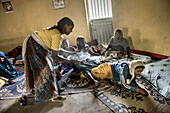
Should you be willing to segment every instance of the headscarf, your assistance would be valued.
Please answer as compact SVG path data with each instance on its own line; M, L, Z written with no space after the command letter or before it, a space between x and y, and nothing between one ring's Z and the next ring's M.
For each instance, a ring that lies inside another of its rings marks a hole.
M60 32L61 34L63 30L63 26L66 24L69 26L73 26L74 28L74 23L73 22L70 18L66 17L62 18L57 24L57 26L55 25L47 30L56 29L58 29Z
M5 54L1 51L0 52L0 57L4 57L4 62L2 62L6 65L8 65L9 62L8 59L7 59ZM5 68L1 62L0 65L1 69L5 69Z
M9 79L12 79L16 78L21 75L16 69L15 67L9 59L7 59L6 55L2 52L0 50L0 57L4 57L4 63L3 61L4 65L1 63L0 64L0 68L3 70L0 70L7 74L11 75ZM3 76L3 75L2 74L2 76Z
M115 33L118 32L119 33L119 37L117 38L114 36L112 36L110 40L109 45L113 46L117 46L121 45L125 50L128 46L129 48L129 45L126 39L124 38L123 37L123 33L121 29L117 29L116 28Z
M130 73L132 76L130 80L126 82L129 84L132 80L133 80L135 76L134 71L135 73L135 68L139 66L141 66L145 67L145 64L140 60L134 60L130 62L129 63L129 69Z
M116 29L115 31L115 35L117 31L119 33L119 37L117 39L115 36L115 40L119 40L123 38L123 33L121 29Z

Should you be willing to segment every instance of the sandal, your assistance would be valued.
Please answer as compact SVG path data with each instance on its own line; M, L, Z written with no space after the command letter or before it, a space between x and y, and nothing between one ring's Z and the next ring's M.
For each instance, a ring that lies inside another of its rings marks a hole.
M17 101L18 103L19 101L19 104L23 106L27 105L27 96L23 93L22 92L22 97L18 98Z
M61 92L62 92L66 89L63 87L60 88Z
M54 98L53 97L52 102L64 102L62 101L66 100L66 96L60 96L58 97Z

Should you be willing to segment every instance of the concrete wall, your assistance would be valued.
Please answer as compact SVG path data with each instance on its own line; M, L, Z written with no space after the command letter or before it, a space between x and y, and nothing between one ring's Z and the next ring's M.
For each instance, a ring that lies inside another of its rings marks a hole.
M52 0L11 0L14 12L12 13L5 13L3 9L2 4L0 6L0 42L1 42L0 47L0 51L2 51L6 53L10 51L16 47L22 44L25 38L31 33L35 30L41 30L41 29L46 27L50 27L57 23L61 18L65 16L69 17L74 21L75 25L73 31L69 36L70 43L73 45L75 44L75 39L80 35L85 37L88 42L90 40L87 26L84 3L84 0L65 0L65 8L61 9L54 10L53 3L52 5Z
M22 44L26 36L31 33L35 30L40 30L45 27L50 27L57 23L58 20L65 16L69 17L75 22L75 27L72 32L69 36L69 38L71 45L75 45L75 39L80 35L85 37L87 41L91 41L90 40L84 4L84 0L65 0L65 5L66 7L62 9L54 10L52 0L11 0L14 11L13 13L6 13L5 14L1 4L0 7L0 42L1 42L0 46L0 50L6 53L10 51L14 48ZM169 52L170 44L170 38L169 34L170 28L170 20L169 22L170 14L170 0L112 0L113 10L113 21L114 29L119 28L123 29L124 37L128 39L131 48L133 49L146 51L161 54L170 56L170 50Z
M139 50L161 54L170 56L170 49L169 51L170 45L170 0L112 0L113 10L113 17L114 31L117 27L122 29L124 33L124 37L128 39L131 48L134 49Z

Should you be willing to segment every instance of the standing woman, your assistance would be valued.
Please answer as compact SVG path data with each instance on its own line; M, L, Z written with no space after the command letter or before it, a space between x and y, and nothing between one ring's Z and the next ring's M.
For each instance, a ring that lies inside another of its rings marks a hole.
M54 95L54 91L55 92L59 95L60 95L61 91L55 76L53 63L53 59L58 60L56 61L70 62L74 62L76 61L64 59L59 57L58 54L63 52L59 50L60 44L61 39L63 34L69 35L72 31L74 24L72 20L67 17L63 17L58 23L56 27L56 25L48 29L45 29L41 31L36 31L26 38L23 44L23 51L24 67L26 87L27 92L31 92L29 93L35 95L35 102L39 103L42 102L46 102L51 99ZM58 98L62 100L62 96ZM67 52L71 54L73 53L69 52Z

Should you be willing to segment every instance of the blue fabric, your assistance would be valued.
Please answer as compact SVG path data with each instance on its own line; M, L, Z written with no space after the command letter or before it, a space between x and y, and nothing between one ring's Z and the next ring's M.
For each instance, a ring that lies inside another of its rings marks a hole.
M4 57L4 62L0 62L0 75L3 77L11 80L16 78L22 75L23 74L21 74L17 71L15 67L12 63L6 56L3 52L0 51L0 57Z
M21 97L22 93L28 94L26 92L26 90L24 84L25 77L26 76L22 75L21 76L13 80L15 83L11 85L8 84L8 82L2 87L0 89L0 99L4 99L17 98Z
M66 73L72 69L73 65L74 64L70 64L64 63L61 68L62 71L63 69L63 73Z
M127 80L128 76L130 76L129 68L127 63L123 63L119 64L115 63L116 64L112 64L111 67L113 76L115 81L120 81L121 82L121 86L125 89L131 91L135 91L135 88L138 87L138 86L135 80L137 78L135 77L130 84L127 84ZM123 69L123 75L122 75L121 71L122 72Z

